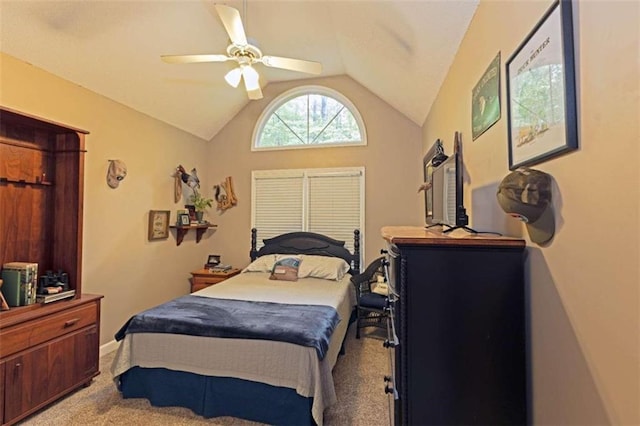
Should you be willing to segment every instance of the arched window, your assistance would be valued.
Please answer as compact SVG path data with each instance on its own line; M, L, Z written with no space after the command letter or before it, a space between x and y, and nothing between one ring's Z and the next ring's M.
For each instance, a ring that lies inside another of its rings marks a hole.
M348 99L336 91L326 87L318 86L303 86L285 92L275 99L264 111L257 122L253 136L252 150L265 150L303 148L311 148L362 145L366 145L366 134L364 124L358 111Z

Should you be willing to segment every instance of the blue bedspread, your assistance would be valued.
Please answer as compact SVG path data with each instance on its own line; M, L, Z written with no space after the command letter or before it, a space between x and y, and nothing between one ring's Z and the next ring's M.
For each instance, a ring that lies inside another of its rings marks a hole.
M340 319L336 310L330 306L285 304L213 298L188 295L173 300L133 316L127 322L115 335L116 340L122 340L128 333L166 333L213 337L273 340L292 343L315 348L320 359L324 358L329 345L329 339Z

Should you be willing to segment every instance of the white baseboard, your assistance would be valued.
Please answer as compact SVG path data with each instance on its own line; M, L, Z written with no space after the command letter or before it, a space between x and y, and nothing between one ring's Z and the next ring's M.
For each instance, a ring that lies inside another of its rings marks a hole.
M119 342L113 340L109 342L100 346L100 350L99 355L101 357L114 351L117 350L118 346L119 346Z

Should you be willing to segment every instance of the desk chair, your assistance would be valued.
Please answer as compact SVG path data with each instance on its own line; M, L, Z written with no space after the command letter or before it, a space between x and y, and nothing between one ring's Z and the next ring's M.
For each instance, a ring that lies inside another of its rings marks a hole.
M353 276L351 281L355 287L357 300L356 315L356 338L360 339L360 328L373 326L386 329L386 319L389 313L386 311L387 303L387 296L372 292L372 286L376 281L378 275L383 274L383 268L385 257L383 256L378 258L369 264L363 273Z

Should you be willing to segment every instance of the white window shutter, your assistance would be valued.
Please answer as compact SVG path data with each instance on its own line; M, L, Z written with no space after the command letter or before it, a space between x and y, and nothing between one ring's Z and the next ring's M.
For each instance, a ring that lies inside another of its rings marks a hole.
M354 248L353 231L359 228L361 239L364 235L364 168L255 171L254 170L252 190L252 226L257 229L257 248L263 247L262 240L288 232L301 231L315 232L345 242L345 247L353 253ZM364 255L361 244L361 257Z
M346 242L346 247L353 252L353 230L361 228L361 183L362 179L360 173L352 173L330 174L317 174L309 175L309 194L308 223L308 231L323 234Z
M280 175L268 174L261 176L254 176L254 184L253 189L254 197L253 216L254 214L253 225L257 230L258 248L262 246L262 240L288 232L303 230L303 176L300 172L297 176L288 174Z

